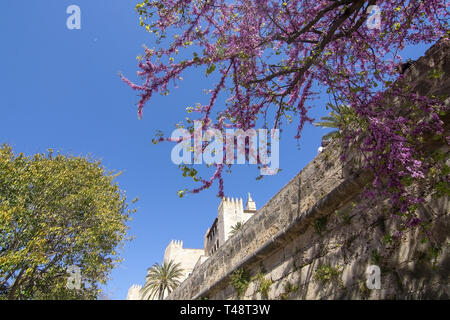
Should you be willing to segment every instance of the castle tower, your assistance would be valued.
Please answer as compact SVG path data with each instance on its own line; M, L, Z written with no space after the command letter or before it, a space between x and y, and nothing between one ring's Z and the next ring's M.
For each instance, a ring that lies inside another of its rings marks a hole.
M197 249L183 248L183 241L175 240L171 240L168 246L166 247L163 261L167 263L171 261L175 263L180 263L181 267L183 270L182 275L179 279L180 283L187 278L193 270L194 267L200 257L204 255L204 249Z
M256 205L249 193L249 198L246 204L246 209L244 210L243 202L242 198L234 198L226 197L222 198L218 208L218 214L212 226L208 230L205 236L205 253L208 255L212 255L222 244L226 242L231 235L232 227L236 226L239 223L244 224L256 211Z
M126 300L142 300L142 295L141 293L142 287L143 286L134 284L129 288Z
M243 215L244 211L242 198L239 199L235 198L224 198L221 202L218 209L218 216L219 238L219 246L223 244L229 237L233 226L234 226L239 222L243 223Z
M249 213L255 213L256 211L256 204L251 197L251 195L252 194L248 193L248 199L246 205L245 211Z
M166 247L164 255L164 259L163 261L167 263L172 260L176 260L177 256L179 255L183 248L183 241L173 240L172 239L167 247Z
M244 224L249 219L257 212L255 203L251 197L250 192L244 209L242 198L235 198L223 197L218 207L218 213L211 227L208 228L204 236L204 249L195 249L183 248L183 241L175 240L171 240L165 250L164 254L163 263L173 262L180 265L183 271L179 281L182 282L188 277L195 268L199 266L218 250L220 246L224 244L231 235L230 233L238 223ZM138 300L149 299L148 295L143 296L142 286L138 285L133 285L128 289L127 300ZM153 295L152 300L159 299Z
M208 255L207 249L208 243L208 237L210 230L210 228L208 228L204 236L204 246L205 254Z

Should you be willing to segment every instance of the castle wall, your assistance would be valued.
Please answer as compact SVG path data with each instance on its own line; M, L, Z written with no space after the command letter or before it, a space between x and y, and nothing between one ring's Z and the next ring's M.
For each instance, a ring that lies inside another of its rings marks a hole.
M203 249L195 249L183 248L183 241L171 241L166 250L164 256L164 261L168 262L172 260L176 263L180 263L183 270L183 276L179 278L180 282L184 281L191 273L193 271L194 267L201 256L205 254Z
M247 222L254 214L258 214L256 213L245 213L244 211L243 216L243 223Z
M129 289L127 295L126 300L141 300L142 298L141 291L143 286L134 284Z
M255 214L256 210L246 212L243 207L243 203L242 198L232 198L224 197L219 205L217 218L211 227L207 232L205 236L205 252L209 255L214 254L220 246L228 240L233 227L239 222L243 224Z
M244 217L242 199L238 200L238 199L231 198L225 202L226 206L226 210L224 210L224 217L223 215L224 223L223 221L224 227L224 242L228 240L231 231L233 226L234 226L239 222L244 223Z
M220 214L214 221L213 225L211 227L208 231L205 236L205 254L208 255L212 255L218 248L219 247L219 243L223 243L221 239L223 239L223 221L220 217Z
M333 142L289 182L244 225L240 232L228 240L167 298L172 299L196 299L202 297L213 299L237 299L237 293L230 283L230 276L234 271L242 268L248 272L250 277L262 272L265 278L271 282L268 292L268 299L449 299L450 255L450 203L448 197L437 198L425 193L425 202L418 206L419 216L429 224L430 238L423 243L424 236L417 230L409 231L400 240L394 241L388 237L396 231L390 215L388 199L374 203L361 194L362 188L373 180L371 173L362 168L360 154L348 153L345 162L340 161L340 156L343 151L337 142ZM433 94L441 96L450 92L450 82L448 76L450 72L449 44L441 50L429 50L405 75L405 79L421 94ZM378 265L381 270L381 290L369 290L365 285L368 265ZM248 299L264 299L257 280L252 280L241 298ZM426 144L430 154L437 149L445 154L449 166L450 148L446 145L439 145L431 141ZM438 68L447 74L444 78L436 79L428 76L430 71ZM414 185L410 189L415 192L423 192L422 186ZM450 134L448 116L445 120L446 126L446 137ZM386 98L386 103L402 103Z

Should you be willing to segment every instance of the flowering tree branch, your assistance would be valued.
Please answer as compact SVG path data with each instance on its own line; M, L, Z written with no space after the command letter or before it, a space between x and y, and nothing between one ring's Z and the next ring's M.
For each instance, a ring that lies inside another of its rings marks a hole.
M347 135L356 141L363 133L367 136L362 140L361 151L372 154L367 159L367 166L376 170L376 186L383 176L388 176L391 187L397 190L392 197L393 203L403 213L418 199L404 202L406 189L400 186L405 175L415 178L424 176L427 166L424 161L418 160L420 143L411 141L408 135L422 136L431 131L443 133L438 114L446 108L439 100L418 96L399 87L389 93L411 100L418 111L400 116L391 107L381 105L383 94L399 77L397 67L402 60L398 54L407 44L432 43L440 39L448 41L448 14L445 0L397 0L391 1L331 0L237 0L233 2L222 0L145 0L137 5L141 25L156 36L157 48L147 48L139 63L139 74L143 79L143 84L135 84L123 76L123 80L140 93L138 112L140 118L144 107L155 93L167 94L171 83L176 84L182 79L181 75L194 67L205 66L207 74L218 73L220 81L211 88L209 103L192 109L205 128L209 126L221 130L232 128L246 130L254 127L264 118L263 127L268 127L268 118L273 120L272 128L282 128L282 116L298 118L297 140L305 123L313 121L308 115L308 104L313 98L313 87L326 87L335 104L349 104L366 127L349 130ZM194 192L210 187L215 180L219 181L219 196L223 195L223 165L216 165L216 170L210 179L196 179L202 183ZM381 14L379 28L369 28L366 23L371 5L377 5ZM228 94L227 104L213 113L220 93ZM413 116L431 112L431 119L418 124ZM192 133L192 126L188 120L187 126ZM171 140L160 136L159 141Z

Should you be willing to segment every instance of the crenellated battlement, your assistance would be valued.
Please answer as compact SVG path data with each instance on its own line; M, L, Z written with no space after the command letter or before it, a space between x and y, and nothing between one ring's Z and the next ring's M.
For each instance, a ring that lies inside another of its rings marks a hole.
M141 295L142 287L141 285L134 284L129 288L126 300L141 300L142 298L142 293Z
M219 204L218 211L220 212L224 210L234 211L236 213L243 212L243 202L242 198L224 197L223 196L221 203Z
M256 213L256 205L252 199L250 193L244 210L244 206L243 199L238 197L223 197L218 207L218 214L212 225L205 234L204 245L205 243L205 251L208 255L212 255L220 246L226 242L231 235L233 229L239 224L245 223L252 215Z
M183 241L179 240L171 240L168 246L168 247L177 248L183 248Z

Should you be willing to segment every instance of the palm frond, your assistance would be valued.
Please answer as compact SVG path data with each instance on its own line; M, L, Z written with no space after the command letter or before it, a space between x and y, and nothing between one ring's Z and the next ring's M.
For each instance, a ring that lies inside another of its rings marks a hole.
M325 140L332 139L339 136L339 131L337 130L333 130L335 131L332 131L326 134L322 137L322 141Z
M170 294L180 283L179 279L183 274L183 270L180 263L176 263L172 260L170 261L164 261L163 264L155 263L148 271L146 278L146 282L143 289L143 295L146 296L148 295L148 299L158 296L159 299L163 299L164 295L166 292Z
M326 128L333 128L338 130L327 133L322 139L324 140L332 138L338 137L341 130L354 126L358 121L358 117L355 111L352 107L345 105L334 105L330 104L327 106L333 110L326 116L320 118L321 121L315 122L314 125Z
M233 236L235 234L242 228L243 224L242 222L238 222L233 226L231 227L231 231L229 232L230 236Z

